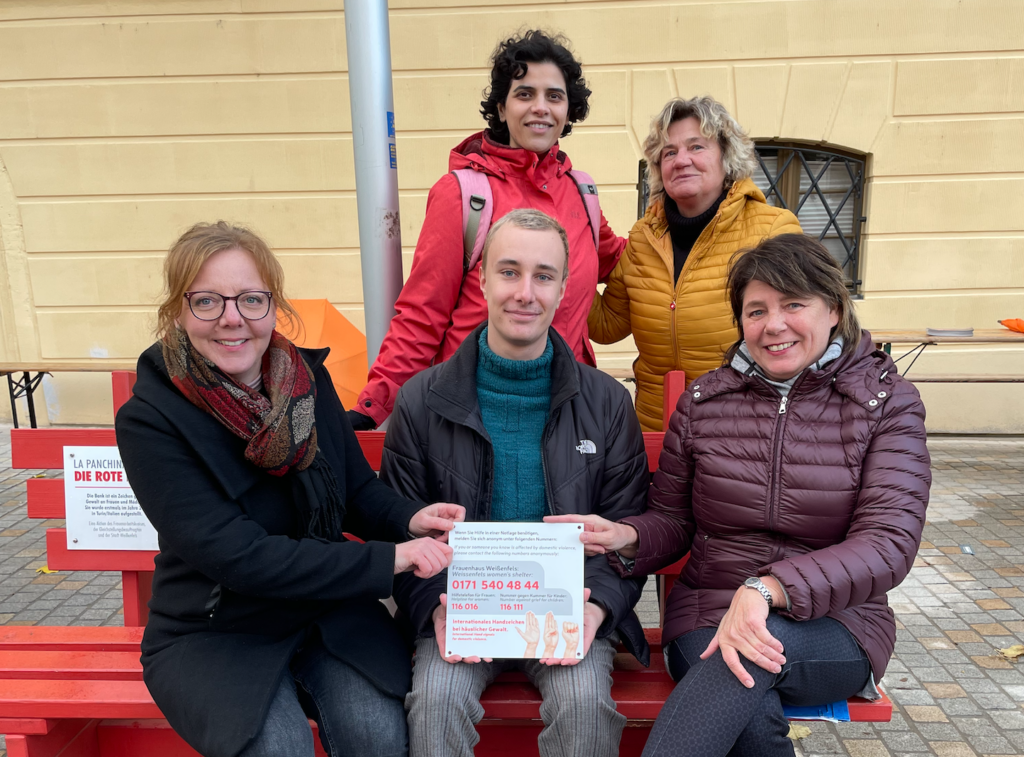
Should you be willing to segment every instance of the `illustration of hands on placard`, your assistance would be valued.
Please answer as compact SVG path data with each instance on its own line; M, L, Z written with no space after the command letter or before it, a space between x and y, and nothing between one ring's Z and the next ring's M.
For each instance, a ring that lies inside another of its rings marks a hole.
M579 538L582 524L459 522L448 537L454 553L448 572L446 650L449 656L492 658L583 658L579 646L579 629L583 627L584 591L584 550Z

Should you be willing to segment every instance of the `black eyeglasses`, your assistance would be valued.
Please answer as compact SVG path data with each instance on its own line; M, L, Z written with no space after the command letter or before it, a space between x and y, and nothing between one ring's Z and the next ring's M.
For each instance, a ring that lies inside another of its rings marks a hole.
M235 296L226 296L212 291L203 291L185 292L184 297L188 301L191 312L197 319L205 321L213 321L218 319L223 315L228 301L235 301L237 309L240 315L247 320L260 320L269 314L272 297L272 293L268 291L251 290Z

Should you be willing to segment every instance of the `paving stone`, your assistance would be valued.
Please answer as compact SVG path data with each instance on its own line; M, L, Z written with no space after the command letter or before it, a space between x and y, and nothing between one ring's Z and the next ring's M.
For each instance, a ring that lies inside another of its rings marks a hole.
M1005 685L1024 685L1024 674L1018 666L1005 670L1002 669L985 671L988 676L999 683Z
M1010 711L993 711L988 713L998 728L1004 730L1020 730L1024 729L1024 714L1018 707Z
M932 705L909 705L902 708L909 718L914 721L919 722L947 722L947 717L940 707Z
M997 731L993 722L989 718L974 717L972 718L955 718L953 722L958 729L966 735L996 735Z
M924 741L916 733L910 732L887 732L882 734L882 738L889 750L895 752L926 751L927 747Z
M927 690L921 689L893 689L890 694L892 699L902 705L930 705L934 704L934 700Z
M966 692L977 692L984 693L995 692L1000 690L997 684L993 681L987 678L979 679L962 679L957 682Z
M959 741L963 737L952 723L916 723L915 725L918 733L927 741Z
M929 694L936 698L945 698L966 697L967 694L963 687L958 684L930 683L924 683L925 687Z
M930 746L938 757L975 757L976 753L969 745L963 742L956 742L948 741L946 742L930 742Z
M1013 667L1011 663L1004 659L993 655L975 655L970 657L976 664L985 669L1009 669Z
M981 710L973 700L966 698L954 698L948 699L938 700L938 705L947 715L959 715L963 716L979 714Z
M968 736L968 742L973 746L975 750L987 755L1016 755L1017 750L1004 736Z
M973 696L978 705L987 711L1000 710L1013 710L1018 708L1015 702L1005 695L1000 693L996 693L986 694L980 693Z
M890 757L890 753L881 741L873 740L844 740L843 743L851 757Z

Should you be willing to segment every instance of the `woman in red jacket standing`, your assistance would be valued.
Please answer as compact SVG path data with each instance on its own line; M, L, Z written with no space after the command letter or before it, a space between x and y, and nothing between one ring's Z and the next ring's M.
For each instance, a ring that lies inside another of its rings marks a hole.
M485 176L492 196L491 221L495 221L514 208L534 208L556 218L567 231L570 247L569 284L552 324L582 362L595 366L594 354L588 338L587 319L598 281L606 280L625 246L625 240L614 235L601 213L592 224L568 156L559 150L558 140L571 132L573 124L587 118L590 91L566 39L532 30L500 42L493 54L490 84L480 108L489 128L470 136L453 149L449 161L450 172L469 168ZM463 189L456 175L449 172L434 185L428 196L426 214L408 278L396 304L396 312L365 387L349 417L356 430L371 430L391 414L398 389L418 371L450 357L468 334L488 317L479 282L479 264L464 271Z
M727 286L740 337L727 354L725 366L698 379L683 396L670 422L646 513L614 523L586 516L589 553L609 552L613 567L629 577L651 573L690 552L691 557L668 599L663 635L669 671L678 682L653 728L644 755L794 755L782 704L821 705L857 695L872 699L895 646L895 622L885 596L907 576L919 546L931 479L922 401L913 385L897 375L891 357L875 349L870 334L860 330L839 266L819 243L801 235L783 235L764 241L734 263Z

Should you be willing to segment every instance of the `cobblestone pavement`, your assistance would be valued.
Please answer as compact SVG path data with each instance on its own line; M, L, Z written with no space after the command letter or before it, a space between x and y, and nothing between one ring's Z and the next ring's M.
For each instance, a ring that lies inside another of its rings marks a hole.
M798 742L798 754L861 757L1024 755L1024 665L1001 658L997 650L1024 643L1024 439L932 438L929 443L933 462L934 481L924 540L910 576L889 597L898 621L896 652L882 685L896 705L893 720L886 724L853 724L807 723L812 733ZM64 522L27 520L25 504L25 480L40 473L53 476L53 472L10 470L9 426L0 426L0 625L121 625L120 577L116 574L85 572L45 574L35 572L45 565L45 529ZM638 608L644 625L658 625L657 601L649 589ZM962 544L975 554L962 552Z

